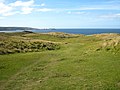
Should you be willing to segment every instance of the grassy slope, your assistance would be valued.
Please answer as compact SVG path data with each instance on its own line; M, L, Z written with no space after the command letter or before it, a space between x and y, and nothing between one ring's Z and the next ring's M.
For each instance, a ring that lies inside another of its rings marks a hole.
M50 35L32 35L28 34L23 36L28 38L35 39L39 39L52 41L57 42L62 42L60 50L48 51L39 52L23 53L18 54L2 55L0 57L0 90L53 90L119 90L120 88L120 53L119 51L120 45L115 46L114 48L111 44L111 46L108 45L108 47L103 45L103 43L109 42L113 42L112 41L111 39L113 35L106 35L109 37L103 36L83 36L81 35L76 37L68 38L64 38L60 36ZM115 35L114 37L119 37L119 35Z

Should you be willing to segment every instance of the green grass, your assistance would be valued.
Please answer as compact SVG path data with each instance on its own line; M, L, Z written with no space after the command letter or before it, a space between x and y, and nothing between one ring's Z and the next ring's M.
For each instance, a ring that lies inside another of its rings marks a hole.
M112 36L108 34L103 40L103 36L101 37L102 36L97 37L96 35L90 36L86 36L80 35L76 37L61 37L54 35L41 35L35 34L37 35L30 35L26 34L23 36L19 36L22 38L28 38L35 41L36 40L42 40L60 43L60 49L52 50L48 50L37 52L19 53L4 55L0 55L0 90L120 90L120 69L119 71L120 65L120 52L119 35L115 35L116 38L112 39L109 38ZM113 43L109 43L110 42L114 42L112 41L118 42L117 45ZM108 43L105 47L103 44L105 43ZM107 40L108 38L111 40Z

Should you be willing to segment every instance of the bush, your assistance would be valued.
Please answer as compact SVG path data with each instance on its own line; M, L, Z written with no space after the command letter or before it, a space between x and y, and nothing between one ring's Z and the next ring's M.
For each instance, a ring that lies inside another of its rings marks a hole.
M45 50L52 50L59 49L59 45L51 42L40 42L36 41L32 42L31 40L31 42L23 41L9 41L7 42L0 42L0 53L1 55L4 54L21 53L22 51L22 53L29 52L37 52Z

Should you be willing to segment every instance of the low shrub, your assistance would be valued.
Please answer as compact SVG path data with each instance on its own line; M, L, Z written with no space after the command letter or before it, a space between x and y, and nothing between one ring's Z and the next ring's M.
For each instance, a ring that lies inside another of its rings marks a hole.
M45 50L53 50L61 48L60 47L58 44L50 42L46 42L34 41L35 42L29 41L30 42L26 41L7 41L9 42L5 41L1 41L3 42L0 42L0 55L5 54L19 53L32 52L37 52Z

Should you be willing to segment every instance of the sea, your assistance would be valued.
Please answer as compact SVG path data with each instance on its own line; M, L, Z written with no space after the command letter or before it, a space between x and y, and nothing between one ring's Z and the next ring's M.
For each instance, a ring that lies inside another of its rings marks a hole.
M83 34L88 35L95 34L108 33L120 33L120 29L42 29L38 30L27 30L30 31L37 33L42 33L55 32L61 32L75 34ZM25 30L12 30L10 31L0 31L1 32L22 32Z

